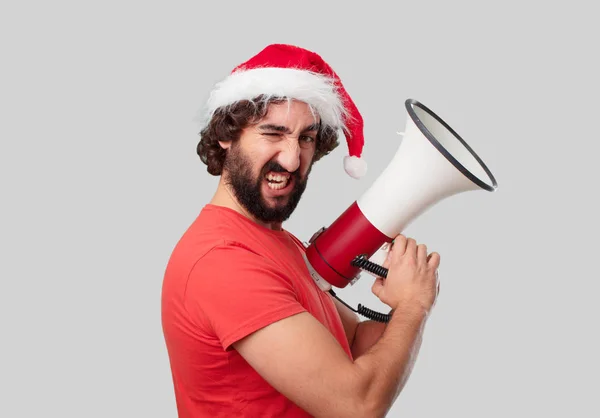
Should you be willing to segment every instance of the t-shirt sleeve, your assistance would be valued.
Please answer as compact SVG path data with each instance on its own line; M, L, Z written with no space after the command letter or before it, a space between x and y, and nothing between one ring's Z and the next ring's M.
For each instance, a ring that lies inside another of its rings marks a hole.
M185 306L194 321L208 325L214 332L224 349L230 349L233 343L270 324L306 310L299 302L292 281L282 273L273 262L240 245L225 244L214 247L196 263L190 273L185 293Z

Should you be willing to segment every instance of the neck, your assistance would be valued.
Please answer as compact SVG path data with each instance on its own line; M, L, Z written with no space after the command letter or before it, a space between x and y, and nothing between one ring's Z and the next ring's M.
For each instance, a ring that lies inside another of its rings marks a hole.
M221 176L216 192L210 202L213 205L226 207L235 211L241 214L256 223L266 228L274 230L281 230L283 225L279 222L266 223L259 220L250 214L238 201L235 197L234 193L230 186L225 181L223 176Z

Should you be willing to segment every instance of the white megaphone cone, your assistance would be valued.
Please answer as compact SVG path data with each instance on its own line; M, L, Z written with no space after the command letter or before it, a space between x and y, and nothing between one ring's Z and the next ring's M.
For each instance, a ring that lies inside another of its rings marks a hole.
M358 256L368 260L385 244L390 242L416 218L428 209L443 199L462 192L481 189L493 192L497 187L496 180L483 162L462 138L439 117L424 105L410 98L405 103L408 116L403 139L401 145L390 163L369 189L327 228L323 228L312 237L306 251L305 258L310 274L322 290L327 291L333 286L343 288L357 279L361 269L353 262Z

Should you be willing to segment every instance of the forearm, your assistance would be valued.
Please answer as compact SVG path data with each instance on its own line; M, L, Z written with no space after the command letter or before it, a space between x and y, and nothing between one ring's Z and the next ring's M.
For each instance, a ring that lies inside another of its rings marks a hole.
M422 334L426 320L425 312L419 312L415 310L402 309L394 312L381 337L374 345L355 361L355 365L358 369L359 374L365 383L363 397L364 401L376 416L384 416L394 402L406 383L414 365L422 340Z

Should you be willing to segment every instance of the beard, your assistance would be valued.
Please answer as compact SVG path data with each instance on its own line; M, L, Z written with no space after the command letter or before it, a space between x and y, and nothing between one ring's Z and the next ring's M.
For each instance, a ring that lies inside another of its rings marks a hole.
M267 223L275 222L280 223L288 219L296 208L305 190L309 174L312 168L312 163L303 179L300 174L299 169L292 173L290 181L294 181L293 188L287 195L271 198L275 203L271 206L262 195L262 187L267 172L276 172L289 173L275 161L270 161L262 168L257 177L253 176L253 165L249 157L243 154L235 142L230 148L225 160L223 168L227 171L226 182L231 187L238 202L253 216L258 220Z

